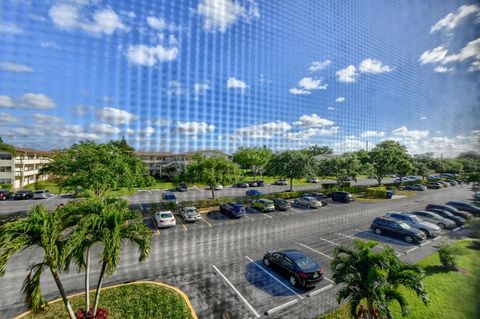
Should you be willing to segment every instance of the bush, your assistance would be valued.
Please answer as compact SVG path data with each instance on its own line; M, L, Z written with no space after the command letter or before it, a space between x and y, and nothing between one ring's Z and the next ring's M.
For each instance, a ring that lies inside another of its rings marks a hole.
M386 187L381 186L379 187L370 187L366 189L366 197L371 198L386 198L387 196L387 191Z
M89 309L89 310L90 311L86 312L82 309L77 310L76 314L75 315L77 319L108 319L108 313L106 309L98 308L95 316L93 316L93 309Z
M11 184L0 184L0 189L2 189L11 190L13 185Z
M459 256L464 254L466 252L460 246L444 242L440 244L440 246L438 250L440 261L444 267L448 270L457 270L458 260Z
M41 190L46 188L46 183L42 181L38 181L34 183L34 190Z

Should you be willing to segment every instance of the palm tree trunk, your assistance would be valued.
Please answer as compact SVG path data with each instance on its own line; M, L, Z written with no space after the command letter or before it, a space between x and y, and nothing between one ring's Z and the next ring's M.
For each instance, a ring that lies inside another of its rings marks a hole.
M371 301L368 297L367 300L367 304L368 318L370 319L374 319L373 316L373 306Z
M96 315L97 310L99 302L100 297L100 293L103 282L103 279L107 264L106 262L103 262L97 285L95 296L94 306L93 313L93 317L97 316Z
M90 308L90 298L89 300L90 287L89 283L90 279L90 250L88 247L86 254L86 262L85 281L85 298L86 312L87 314Z
M73 309L68 299L62 283L57 272L51 268L50 268L52 275L59 290L63 301L69 315L70 319L76 319Z

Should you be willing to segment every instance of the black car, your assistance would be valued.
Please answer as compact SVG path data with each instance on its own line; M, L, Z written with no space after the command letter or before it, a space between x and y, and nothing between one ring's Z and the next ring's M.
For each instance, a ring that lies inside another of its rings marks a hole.
M250 187L257 187L258 185L256 181L251 181L247 182Z
M220 206L220 211L228 214L232 217L239 218L245 216L246 211L243 205L239 203L233 202L227 202L229 203L225 203Z
M13 199L16 200L32 199L34 195L32 191L30 190L19 190L13 195Z
M461 226L465 224L466 222L467 221L463 218L459 216L456 216L450 212L445 210L440 209L436 209L432 208L433 209L428 210L439 215L443 217L451 220L455 222L457 226Z
M429 189L440 189L443 187L438 183L427 183L426 186Z
M322 203L322 206L328 205L327 197L323 194L321 193L316 192L312 193L307 193L302 196L312 197L318 200Z
M291 206L290 202L284 199L280 198L274 198L273 200L275 208L276 209L282 211L283 211L287 210L291 208Z
M180 192L184 192L188 191L188 186L184 183L180 183L176 188L176 190Z
M480 213L480 207L470 203L461 201L449 201L445 204L451 206L452 206L458 209L459 210L471 213L477 215L479 215Z
M262 180L257 180L256 182L258 187L264 187L265 186L265 182Z
M289 279L289 281L292 286L307 287L313 287L324 278L323 269L312 259L302 252L295 250L283 250L285 251L273 252L266 252L263 259L263 262L265 266L273 268L279 273Z
M12 198L13 194L13 193L9 191L4 189L0 189L0 200L6 200Z
M471 218L473 215L470 213L465 211L461 211L454 207L449 205L448 205L428 204L425 209L425 210L429 211L432 209L439 209L447 211L451 213L456 216L463 217L461 218L467 219Z
M331 197L333 201L345 203L348 203L354 200L353 196L350 193L346 192L334 192L330 194L330 198Z
M245 182L241 182L237 184L237 187L242 188L248 188L249 186L249 184Z
M370 227L377 235L384 235L399 238L409 243L418 243L427 238L426 237L425 233L408 225L402 221L387 217L377 217L372 223Z

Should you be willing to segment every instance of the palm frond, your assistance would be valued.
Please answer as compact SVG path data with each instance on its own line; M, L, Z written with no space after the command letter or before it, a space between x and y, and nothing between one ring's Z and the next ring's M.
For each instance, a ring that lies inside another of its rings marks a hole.
M40 281L42 272L46 266L43 262L29 266L29 272L23 283L21 291L24 296L25 302L28 306L32 308L33 312L37 313L47 304L43 297L41 290Z

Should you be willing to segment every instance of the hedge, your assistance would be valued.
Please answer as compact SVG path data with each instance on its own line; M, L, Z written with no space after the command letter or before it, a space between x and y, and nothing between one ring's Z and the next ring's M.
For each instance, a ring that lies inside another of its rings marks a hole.
M386 198L387 191L386 187L380 186L378 187L371 187L367 188L366 193L366 197L371 198Z

